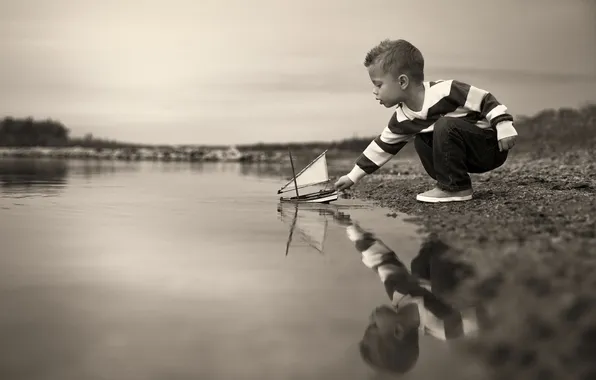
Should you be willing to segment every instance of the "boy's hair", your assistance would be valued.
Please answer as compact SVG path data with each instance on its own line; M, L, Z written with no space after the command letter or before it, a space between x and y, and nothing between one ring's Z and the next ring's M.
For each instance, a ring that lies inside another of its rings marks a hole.
M393 40L385 39L369 51L365 58L364 64L367 68L380 62L382 70L386 73L391 73L395 79L402 74L406 74L412 80L419 83L424 82L424 60L422 52L409 42L403 39Z
M374 327L370 324L367 328L363 337L359 344L360 355L363 361L371 367L375 369L396 374L404 374L410 371L415 365L419 357L419 338L417 328L407 332L405 336L401 339L392 336L384 337L379 336L377 332L372 332Z

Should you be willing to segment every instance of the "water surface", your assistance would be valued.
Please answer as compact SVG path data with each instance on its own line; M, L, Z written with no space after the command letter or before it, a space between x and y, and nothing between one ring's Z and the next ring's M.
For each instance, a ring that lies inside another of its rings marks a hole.
M0 161L0 378L38 380L125 379L129 380L172 379L323 379L327 378L358 379L378 378L360 359L357 345L364 332L371 310L389 301L378 276L363 265L359 253L346 236L345 229L324 212L280 207L276 191L285 179L259 176L258 171L238 164L110 162L15 159ZM387 211L353 199L336 202L341 211L378 235L406 261L416 255L421 240L414 225L386 216ZM451 368L444 343L425 339L418 365L405 378L438 378L437 368Z

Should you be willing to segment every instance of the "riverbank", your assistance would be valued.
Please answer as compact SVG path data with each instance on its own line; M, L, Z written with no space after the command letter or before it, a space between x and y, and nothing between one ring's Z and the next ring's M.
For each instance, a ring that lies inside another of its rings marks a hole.
M489 299L495 312L495 326L476 339L463 343L459 347L481 359L494 371L494 378L579 379L584 374L596 375L596 365L591 362L596 346L596 264L596 153L593 149L559 154L539 159L513 151L506 165L490 173L472 176L475 189L473 201L445 204L426 204L415 201L415 195L432 187L435 183L426 175L417 157L400 159L378 174L367 177L346 195L372 201L380 205L411 216L424 232L445 243L478 269L478 276L465 284L458 297L461 302L476 298Z

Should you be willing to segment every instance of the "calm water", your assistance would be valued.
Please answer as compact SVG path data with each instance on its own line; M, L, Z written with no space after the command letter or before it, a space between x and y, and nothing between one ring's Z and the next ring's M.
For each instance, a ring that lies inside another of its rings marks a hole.
M360 359L357 345L364 332L371 310L389 301L378 276L365 266L342 226L318 210L279 208L276 192L283 180L259 175L259 169L232 164L147 163L3 160L0 164L0 379L60 380L107 379L145 380L158 379L323 379L327 378L360 379L378 378ZM421 239L415 233L417 227L386 216L386 211L361 202L342 200L336 206L379 236L408 262L417 252ZM447 354L446 343L423 338L419 363L404 379L441 378L455 370Z

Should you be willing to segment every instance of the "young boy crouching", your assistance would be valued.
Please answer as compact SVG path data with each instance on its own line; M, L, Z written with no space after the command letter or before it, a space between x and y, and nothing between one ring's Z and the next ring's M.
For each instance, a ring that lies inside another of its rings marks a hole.
M426 171L437 183L435 188L417 195L417 200L425 202L441 202L471 200L473 191L469 173L484 173L502 166L508 157L508 150L514 146L517 134L513 124L513 118L490 92L456 80L424 81L424 60L420 51L410 43L402 39L393 41L385 40L368 52L364 63L374 87L373 93L380 104L388 108L397 107L391 118L380 135L373 140L356 161L354 168L335 183L335 189L342 190L351 187L366 175L375 172L400 151L409 141L414 140L415 148Z

